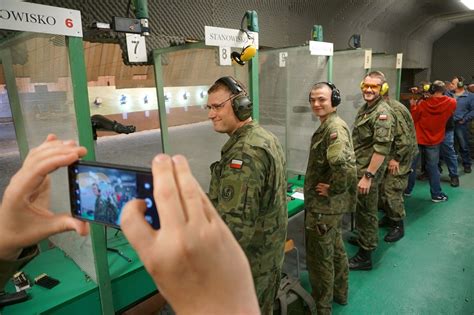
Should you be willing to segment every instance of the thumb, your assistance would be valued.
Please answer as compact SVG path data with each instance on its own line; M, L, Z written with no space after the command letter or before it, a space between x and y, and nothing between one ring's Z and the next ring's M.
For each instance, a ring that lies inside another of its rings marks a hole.
M124 207L122 213L120 225L124 234L132 246L137 252L139 256L146 255L146 252L152 243L155 236L156 232L145 219L146 205L144 201L136 199L128 202Z
M50 229L46 232L49 234L45 237L63 232L70 231L76 231L79 235L84 236L89 233L89 224L83 221L76 219L72 217L68 214L59 214L51 217L51 221L49 225Z

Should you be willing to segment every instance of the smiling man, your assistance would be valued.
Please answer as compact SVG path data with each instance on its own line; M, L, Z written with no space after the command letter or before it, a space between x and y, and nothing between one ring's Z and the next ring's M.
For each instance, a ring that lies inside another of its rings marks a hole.
M210 186L209 197L245 252L249 260L262 314L271 314L275 295L279 286L281 269L283 261L287 229L286 170L284 154L280 143L274 135L251 120L252 104L242 84L231 77L221 77L208 89L208 118L212 121L215 132L228 134L230 138L221 150L221 159L211 165L212 176Z
M384 74L378 71L368 73L360 84L363 97L366 103L360 108L357 114L352 135L357 164L358 192L356 214L356 228L360 234L356 241L359 248L358 253L349 260L349 269L354 270L372 270L371 252L376 249L378 242L378 219L377 215L378 205L378 187L384 175L387 165L385 158L390 152L391 146L394 138L393 131L395 127L395 122L391 108L382 98L388 88Z
M312 137L304 188L305 206L306 259L313 296L316 302L318 314L332 314L332 301L344 305L348 303L348 261L342 237L342 218L344 213L354 211L356 202L357 177L355 156L350 132L348 126L336 113L336 108L341 101L340 93L334 84L327 82L320 82L313 86L309 95L309 102L314 115L318 117L321 124Z

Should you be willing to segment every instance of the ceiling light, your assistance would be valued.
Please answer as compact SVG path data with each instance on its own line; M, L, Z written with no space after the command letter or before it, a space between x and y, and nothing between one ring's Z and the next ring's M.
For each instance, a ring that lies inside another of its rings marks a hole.
M463 3L468 9L473 10L474 10L474 0L460 0L462 4Z

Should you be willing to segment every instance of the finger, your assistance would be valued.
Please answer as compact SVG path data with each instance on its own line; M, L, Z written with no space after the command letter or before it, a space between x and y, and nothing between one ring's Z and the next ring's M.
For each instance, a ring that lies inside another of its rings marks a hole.
M209 199L207 195L203 190L201 186L197 187L199 188L204 213L206 218L208 222L210 222L216 219L216 218L221 219L220 215L212 203Z
M87 223L74 218L69 214L61 214L57 215L54 215L50 217L45 218L45 227L38 228L38 230L41 230L43 234L43 238L46 238L52 235L68 231L76 231L80 235L84 236L88 234L89 230L89 226Z
M77 146L73 140L68 140L64 141L57 139L55 135L49 135L45 141L40 145L30 150L28 154L27 159L46 151L51 148L60 147L77 147Z
M48 174L60 167L68 165L79 159L78 153L73 152L68 154L62 154L54 155L45 160L36 161L31 170L28 166L24 170L17 173L12 180L12 182L16 187L17 194L22 194L25 196L29 196L33 192L37 190L42 183L46 176Z
M159 215L163 228L177 228L183 226L186 221L186 216L180 198L176 181L174 174L172 161L170 157L163 154L159 154L154 159L152 163L152 167L154 187L154 196L157 207L159 210Z
M45 142L53 141L57 139L57 136L54 134L48 134L47 138L46 138Z
M144 201L136 199L128 202L123 209L120 224L122 229L129 242L135 249L140 256L145 255L152 243L155 236L157 235L156 232L145 219L146 205Z
M71 140L67 141L56 141L45 144L37 148L34 154L27 160L29 161L33 160L34 161L45 160L52 156L62 154L68 154L74 152L80 157L84 156L87 152L86 147L77 146L74 141Z
M174 171L180 197L182 203L184 208L185 215L188 219L188 222L200 225L206 220L198 182L193 176L188 163L185 157L181 155L177 155L172 158L174 166Z

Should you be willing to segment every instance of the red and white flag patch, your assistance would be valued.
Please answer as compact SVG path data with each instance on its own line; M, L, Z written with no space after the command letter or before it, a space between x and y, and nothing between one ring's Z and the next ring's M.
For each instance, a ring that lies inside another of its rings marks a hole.
M380 115L379 116L379 120L387 120L387 118L388 118L386 114L382 114Z
M243 161L241 160L233 159L230 164L230 167L236 169L241 169L243 164Z
M330 139L336 139L338 135L337 132L334 132L330 134Z

